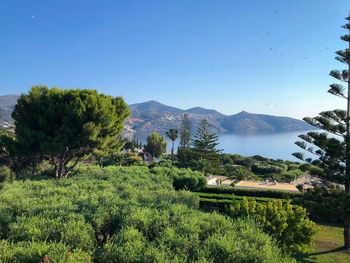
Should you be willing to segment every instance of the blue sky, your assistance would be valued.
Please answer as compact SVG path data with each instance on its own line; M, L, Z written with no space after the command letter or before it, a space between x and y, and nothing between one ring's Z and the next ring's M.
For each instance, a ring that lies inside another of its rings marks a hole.
M244 110L251 112L290 116L295 117L312 116L323 110L344 107L345 102L327 93L328 85L334 81L327 75L331 69L342 69L343 65L334 60L335 51L346 47L346 43L338 39L346 31L339 27L345 23L344 17L349 14L350 4L348 0L156 0L71 1L61 0L30 1L0 0L0 95L26 93L31 86L38 84L68 88L91 88L114 96L121 95L129 103L133 103L154 100L183 109L198 106L215 109L226 114L232 114Z

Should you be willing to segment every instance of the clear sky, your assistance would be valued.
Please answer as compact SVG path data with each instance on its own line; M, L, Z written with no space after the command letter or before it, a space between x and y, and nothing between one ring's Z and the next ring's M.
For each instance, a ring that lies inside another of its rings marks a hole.
M115 96L123 96L128 103L134 103L153 100L184 109L197 106L215 109L226 114L233 114L242 111L297 117L312 116L323 110L344 107L345 102L327 93L328 85L334 81L328 74L331 69L342 69L344 65L334 60L334 52L347 46L339 37L347 32L339 26L345 24L344 18L349 14L350 0L115 0L107 1L49 0L33 1L0 0L0 95L26 93L31 86L38 84L68 88L91 88Z

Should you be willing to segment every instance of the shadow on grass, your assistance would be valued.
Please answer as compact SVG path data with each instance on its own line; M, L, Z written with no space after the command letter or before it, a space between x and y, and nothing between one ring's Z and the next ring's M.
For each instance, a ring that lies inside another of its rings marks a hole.
M336 248L329 250L314 252L306 254L299 254L295 256L298 262L309 263L316 262L316 256L328 254L340 252L348 253L348 250L344 249L344 247L339 247L337 248Z

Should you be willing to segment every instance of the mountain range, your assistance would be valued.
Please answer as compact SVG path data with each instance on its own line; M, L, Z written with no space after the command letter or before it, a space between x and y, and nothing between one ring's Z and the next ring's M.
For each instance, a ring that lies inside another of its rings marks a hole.
M193 132L202 119L207 119L211 126L212 131L219 133L246 134L261 134L310 130L315 128L305 122L294 118L250 113L244 111L231 115L225 115L215 110L198 107L196 107L185 110L163 104L155 101L146 102L128 105L131 111L131 115L125 123L124 136L129 137L137 136L141 138L155 131L163 134L171 128L180 128L183 114L188 113L191 129ZM4 127L13 125L11 114L18 98L16 95L8 95L4 96L0 96L0 126Z
M215 110L197 107L184 110L162 104L156 101L150 101L142 103L128 105L133 113L126 123L126 130L129 134L132 133L139 135L149 134L155 130L162 134L171 128L180 128L183 114L188 114L192 131L196 128L202 119L207 119L211 125L214 132L219 133L246 134L261 134L311 130L316 128L301 120L288 117L274 116L262 114L256 114L243 111L233 115L225 115Z

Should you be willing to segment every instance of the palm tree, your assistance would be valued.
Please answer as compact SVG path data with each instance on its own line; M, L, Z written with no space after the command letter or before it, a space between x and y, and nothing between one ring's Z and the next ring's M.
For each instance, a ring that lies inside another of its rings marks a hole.
M172 165L174 161L174 143L175 141L178 137L178 130L176 129L168 129L170 130L166 132L167 137L172 141L171 157Z

